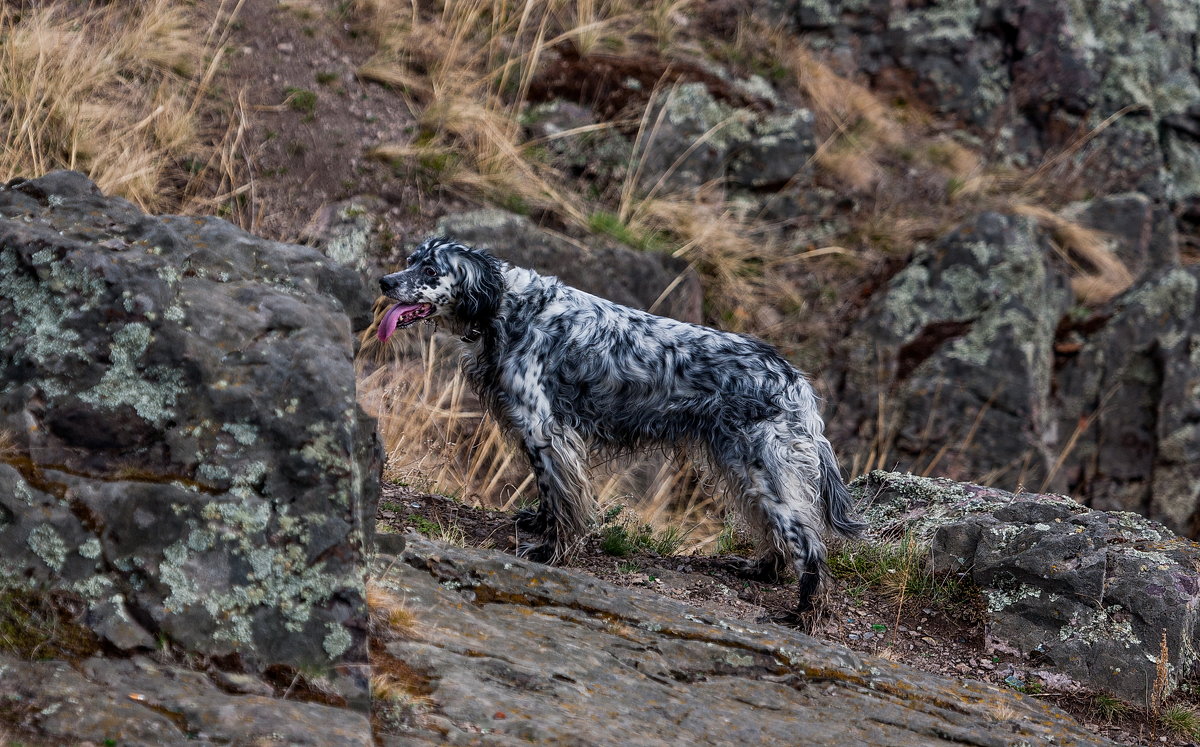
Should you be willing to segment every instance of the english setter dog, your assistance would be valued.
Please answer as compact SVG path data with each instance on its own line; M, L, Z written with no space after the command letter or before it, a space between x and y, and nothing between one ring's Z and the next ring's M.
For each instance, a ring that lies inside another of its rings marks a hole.
M440 319L465 342L464 370L488 410L521 445L535 475L541 504L518 517L520 528L544 536L544 544L521 548L528 557L545 562L560 560L589 531L595 507L586 470L589 449L622 452L649 446L702 446L757 537L763 556L744 570L769 579L791 562L799 580L800 611L808 610L821 581L826 551L820 532L827 526L845 537L857 536L865 526L852 515L852 503L819 415L817 398L805 377L768 344L752 338L660 317L604 300L527 269L509 266L484 252L442 237L427 239L410 256L407 269L382 277L381 292L394 302L379 320L377 335L381 341L422 319Z

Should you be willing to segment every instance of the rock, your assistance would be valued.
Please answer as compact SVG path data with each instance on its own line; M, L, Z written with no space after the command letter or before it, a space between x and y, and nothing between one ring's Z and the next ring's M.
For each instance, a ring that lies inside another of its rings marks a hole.
M620 184L627 174L633 145L614 127L598 126L599 120L590 109L570 101L556 100L532 107L523 117L529 139L538 141L558 168L576 179L585 180L598 191L607 186ZM584 129L584 131L566 135L564 133Z
M447 215L438 222L437 231L470 245L488 250L508 262L556 276L566 284L622 304L685 321L700 322L702 294L698 277L685 261L610 245L588 248L575 243L562 236L544 231L522 216L494 209L486 209L467 213Z
M778 111L764 114L747 108L734 107L715 98L703 82L680 84L661 95L647 118L648 125L638 146L640 183L652 190L659 181L676 188L700 185L715 179L727 179L732 185L751 188L779 188L804 170L816 149L813 114L808 110L782 108Z
M1069 498L1055 495L1014 494L970 484L876 471L853 482L852 491L859 500L870 503L865 515L877 532L909 532L930 544L935 571L964 573L985 593L989 638L1090 687L1111 692L1132 703L1142 704L1155 688L1163 635L1170 659L1162 694L1169 695L1185 680L1200 672L1200 657L1192 643L1200 638L1200 544L1181 538L1163 526L1131 513L1089 510Z
M118 648L145 647L150 636L188 653L220 658L254 673L275 665L313 672L336 670L344 696L361 703L365 695L365 616L361 562L373 528L381 456L372 421L357 407L348 311L360 301L359 277L309 248L264 241L216 218L149 217L124 200L105 197L83 175L59 172L0 188L0 433L0 585L68 591L86 600L96 630Z
M372 320L370 313L371 306L378 294L379 259L387 255L393 237L384 217L388 206L382 199L371 195L361 195L343 201L323 206L313 217L302 233L305 241L316 247L332 260L359 273L362 280L362 292L351 310L353 328L357 331L366 328Z
M727 744L881 744L896 745L1045 743L1087 745L1109 743L1086 732L1056 708L981 682L940 677L850 651L780 626L732 621L643 591L617 588L576 572L532 563L494 551L457 548L410 535L402 560L379 557L380 582L404 598L414 621L406 635L387 642L382 653L418 676L409 686L421 692L437 718L411 719L381 737L382 744L475 743L484 732L489 740L608 745Z
M1176 268L1159 271L1117 298L1093 318L1080 323L1077 352L1060 360L1054 401L1058 424L1054 446L1063 450L1062 465L1053 487L1057 489L1077 489L1097 508L1135 511L1164 522L1172 529L1195 536L1200 530L1200 267Z
M1105 234L1113 239L1112 251L1137 278L1179 265L1179 250L1174 217L1167 207L1140 193L1122 193L1099 198L1070 206L1062 212L1063 217Z
M996 480L1034 482L1049 473L1055 456L1044 448L1043 434L1049 430L1049 389L1053 359L1052 347L1058 321L1070 306L1071 296L1065 277L1050 264L1048 241L1030 218L986 212L918 253L891 281L835 356L837 390L831 428L834 444L862 437L914 470L934 468L941 474L960 479L988 472ZM882 389L889 393L882 416L874 393Z
M1200 58L1193 40L1200 23L1200 7L1190 0L1169 0L1151 5L1125 0L1103 0L1082 4L1064 0L1016 4L974 0L951 3L865 3L847 0L801 0L792 3L768 2L758 12L789 22L832 59L847 58L848 68L945 116L957 117L996 144L995 152L1009 154L1020 165L1034 164L1077 143L1086 132L1095 136L1074 156L1076 165L1085 165L1087 185L1096 195L1133 189L1157 199L1184 200L1200 193L1200 130L1196 114L1200 95ZM1099 131L1095 128L1117 112L1124 114Z
M16 728L40 741L76 744L83 742L130 745L237 744L281 743L300 745L372 745L370 722L365 715L343 708L255 695L230 695L218 689L203 674L142 659L126 660L91 658L76 667L60 661L23 661L0 654L0 710L4 715L5 734Z

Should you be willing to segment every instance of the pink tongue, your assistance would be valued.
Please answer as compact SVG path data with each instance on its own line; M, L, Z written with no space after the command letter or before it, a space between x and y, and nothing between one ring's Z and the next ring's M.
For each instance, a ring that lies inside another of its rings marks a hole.
M400 317L405 314L418 308L421 304L408 304L398 303L389 308L385 313L380 322L377 333L378 338L381 342L386 340L394 333Z

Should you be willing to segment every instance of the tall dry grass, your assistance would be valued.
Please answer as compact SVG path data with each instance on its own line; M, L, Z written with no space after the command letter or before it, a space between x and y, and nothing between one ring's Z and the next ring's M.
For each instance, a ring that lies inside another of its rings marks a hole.
M222 44L241 3L222 2L212 18L200 18L196 8L164 0L142 2L94 4L52 3L0 7L0 180L34 176L59 168L77 169L89 174L104 192L122 195L147 210L178 209L189 203L200 209L217 205L220 191L239 189L233 165L220 162L222 149L232 154L233 142L210 131L214 105L205 99L220 65Z

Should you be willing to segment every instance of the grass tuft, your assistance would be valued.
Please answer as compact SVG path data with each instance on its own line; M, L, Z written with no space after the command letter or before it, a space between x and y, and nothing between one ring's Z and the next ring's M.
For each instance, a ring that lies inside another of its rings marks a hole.
M81 660L99 651L101 643L92 632L78 621L82 613L83 606L63 594L17 590L0 591L0 650L29 660L54 659Z
M1165 707L1159 714L1158 719L1159 723L1173 734L1177 736L1192 740L1200 740L1200 711L1192 707L1180 704Z
M226 141L204 124L224 116L207 98L233 13L205 33L193 10L168 0L152 0L142 3L71 4L55 3L0 7L0 181L38 175L56 169L78 169L88 174L104 192L121 195L149 211L205 204L224 188L220 152Z
M950 605L961 602L970 595L963 581L956 574L937 574L932 571L927 548L912 535L906 535L896 542L876 541L843 543L827 558L830 573L844 583L851 594L860 594L868 588L881 591L893 601L916 598L933 604Z

